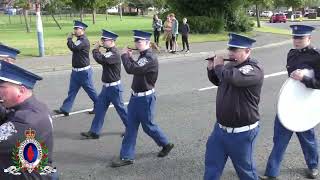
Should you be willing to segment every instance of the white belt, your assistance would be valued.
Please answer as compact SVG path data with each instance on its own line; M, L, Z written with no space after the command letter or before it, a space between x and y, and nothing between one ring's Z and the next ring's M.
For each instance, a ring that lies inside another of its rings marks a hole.
M78 72L86 70L90 68L91 66L90 65L82 68L72 68L72 70Z
M239 133L248 131L255 128L259 125L259 121L256 122L256 123L249 125L241 127L234 128L230 127L226 127L218 123L219 127L224 130L228 133Z
M121 82L120 80L115 82L109 83L103 83L104 86L107 87L119 85Z
M155 92L155 90L153 89L143 92L139 92L137 93L133 91L132 90L132 95L135 96L140 96L138 97L142 96L146 96L151 94Z

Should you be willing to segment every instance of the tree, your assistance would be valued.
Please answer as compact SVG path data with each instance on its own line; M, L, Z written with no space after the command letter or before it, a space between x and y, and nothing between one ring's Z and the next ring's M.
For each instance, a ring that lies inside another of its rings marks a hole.
M57 20L56 19L54 15L56 14L57 10L62 8L63 7L67 5L65 4L69 2L68 1L58 0L45 0L47 1L43 2L44 8L44 10L48 11L51 15L52 17L59 29L61 29L61 27Z
M144 15L146 10L147 10L147 8L152 6L153 2L153 0L128 0L128 6L131 7L136 8L138 12L139 8L140 9L142 13L142 15Z
M108 7L111 5L115 4L116 2L116 0L89 0L88 4L89 6L92 10L92 16L93 24L95 24L96 20L96 11L98 8L105 7L107 8Z
M273 6L276 8L282 7L286 7L287 6L285 1L287 0L274 0Z
M83 21L83 12L85 7L90 6L90 2L89 1L91 0L72 0L72 3L75 8L80 11L80 21Z
M15 6L19 7L23 9L23 14L25 22L26 28L27 33L30 33L30 27L29 23L27 19L28 13L28 11L32 6L31 0L16 0L15 2Z
M320 0L305 0L304 5L304 6L309 7L319 7L320 5Z
M292 10L299 8L303 6L305 2L305 0L284 0L284 1L287 6L287 7L291 7L294 9Z
M249 0L249 3L251 3L255 5L256 12L256 16L257 26L259 28L261 27L260 20L260 8L261 6L266 7L271 7L274 3L274 1L272 0Z
M160 11L161 10L165 8L167 3L167 0L153 0L153 1L152 5Z
M120 2L116 0L110 0L106 3L105 4L105 10L106 16L106 20L108 20L108 9L111 7L115 6Z
M244 15L244 0L209 0L211 1L205 0L173 0L167 2L169 6L170 10L174 12L180 16L193 17L200 17L204 16L204 19L209 19L206 17L216 20L220 21L220 23L223 23L226 30L235 31L245 31L251 28L252 23L250 21L247 16ZM209 24L211 23L207 22L209 26Z

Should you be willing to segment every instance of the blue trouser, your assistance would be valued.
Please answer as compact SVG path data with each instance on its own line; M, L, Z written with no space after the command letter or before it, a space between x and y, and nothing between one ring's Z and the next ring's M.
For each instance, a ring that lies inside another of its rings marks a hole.
M70 79L70 83L69 87L68 96L64 101L62 107L61 105L60 110L66 112L70 112L72 108L75 98L80 88L83 87L83 88L86 92L90 98L93 102L95 108L95 104L97 101L97 93L94 87L93 80L93 69L91 68L86 70L77 72L76 71L72 71Z
M219 127L217 122L211 135L209 136L206 147L205 162L205 169L204 180L219 180L223 170L229 156L231 160L240 179L241 180L257 180L258 178L256 170L256 166L254 161L253 156L255 141L259 131L259 126L251 130L239 133L229 133Z
M156 97L154 92L153 94L145 96L139 97L132 95L129 102L128 107L128 124L125 135L123 139L120 154L120 158L129 159L135 159L135 150L136 140L140 123L141 123L144 132L148 135L156 142L158 146L164 146L168 144L168 139L161 129L156 125L154 121L155 107Z
M266 169L265 175L267 176L271 176L275 177L279 175L280 171L280 165L284 155L285 151L293 133L293 132L285 128L280 122L278 116L275 117L274 128L274 135L273 139L274 145L271 153L269 157ZM314 131L314 129L310 129L310 130L303 132L296 132L304 155L306 163L309 169L313 169L318 167L318 162L317 143Z
M91 129L90 127L90 132L97 133L95 134L100 134L101 130L103 126L105 116L107 111L110 104L111 103L113 104L125 127L127 127L127 113L122 99L123 89L121 84L119 84L119 85L107 87L103 86L103 87L100 94L99 93L98 99L96 105L95 116L92 122Z

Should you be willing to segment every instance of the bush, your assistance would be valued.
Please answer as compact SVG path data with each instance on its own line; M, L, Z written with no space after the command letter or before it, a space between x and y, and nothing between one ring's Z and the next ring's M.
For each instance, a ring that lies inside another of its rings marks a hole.
M190 17L186 16L187 20L187 22L189 25L192 34L193 33L204 33L202 34L209 33L218 33L224 31L224 21L222 18L218 19L212 17L202 16L194 16ZM182 20L185 17L179 14L176 14L176 18L179 22L179 32L183 23ZM167 13L160 14L158 18L162 18L163 24L166 19L167 15L171 13L169 12L165 12Z
M194 16L192 17L187 17L188 21L187 21L190 27L191 32L194 33L219 33L223 31L224 31L224 20L222 19L216 19L212 17L200 16Z
M246 15L241 11L240 11L237 13L228 14L226 18L226 29L227 31L240 32L244 32L251 31L253 30L254 22Z

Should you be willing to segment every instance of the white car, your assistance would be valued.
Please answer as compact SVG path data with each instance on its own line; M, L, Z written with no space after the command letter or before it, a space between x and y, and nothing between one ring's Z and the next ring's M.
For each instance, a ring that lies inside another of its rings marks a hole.
M273 12L271 11L263 11L260 16L263 17L269 17L270 18L273 14Z

